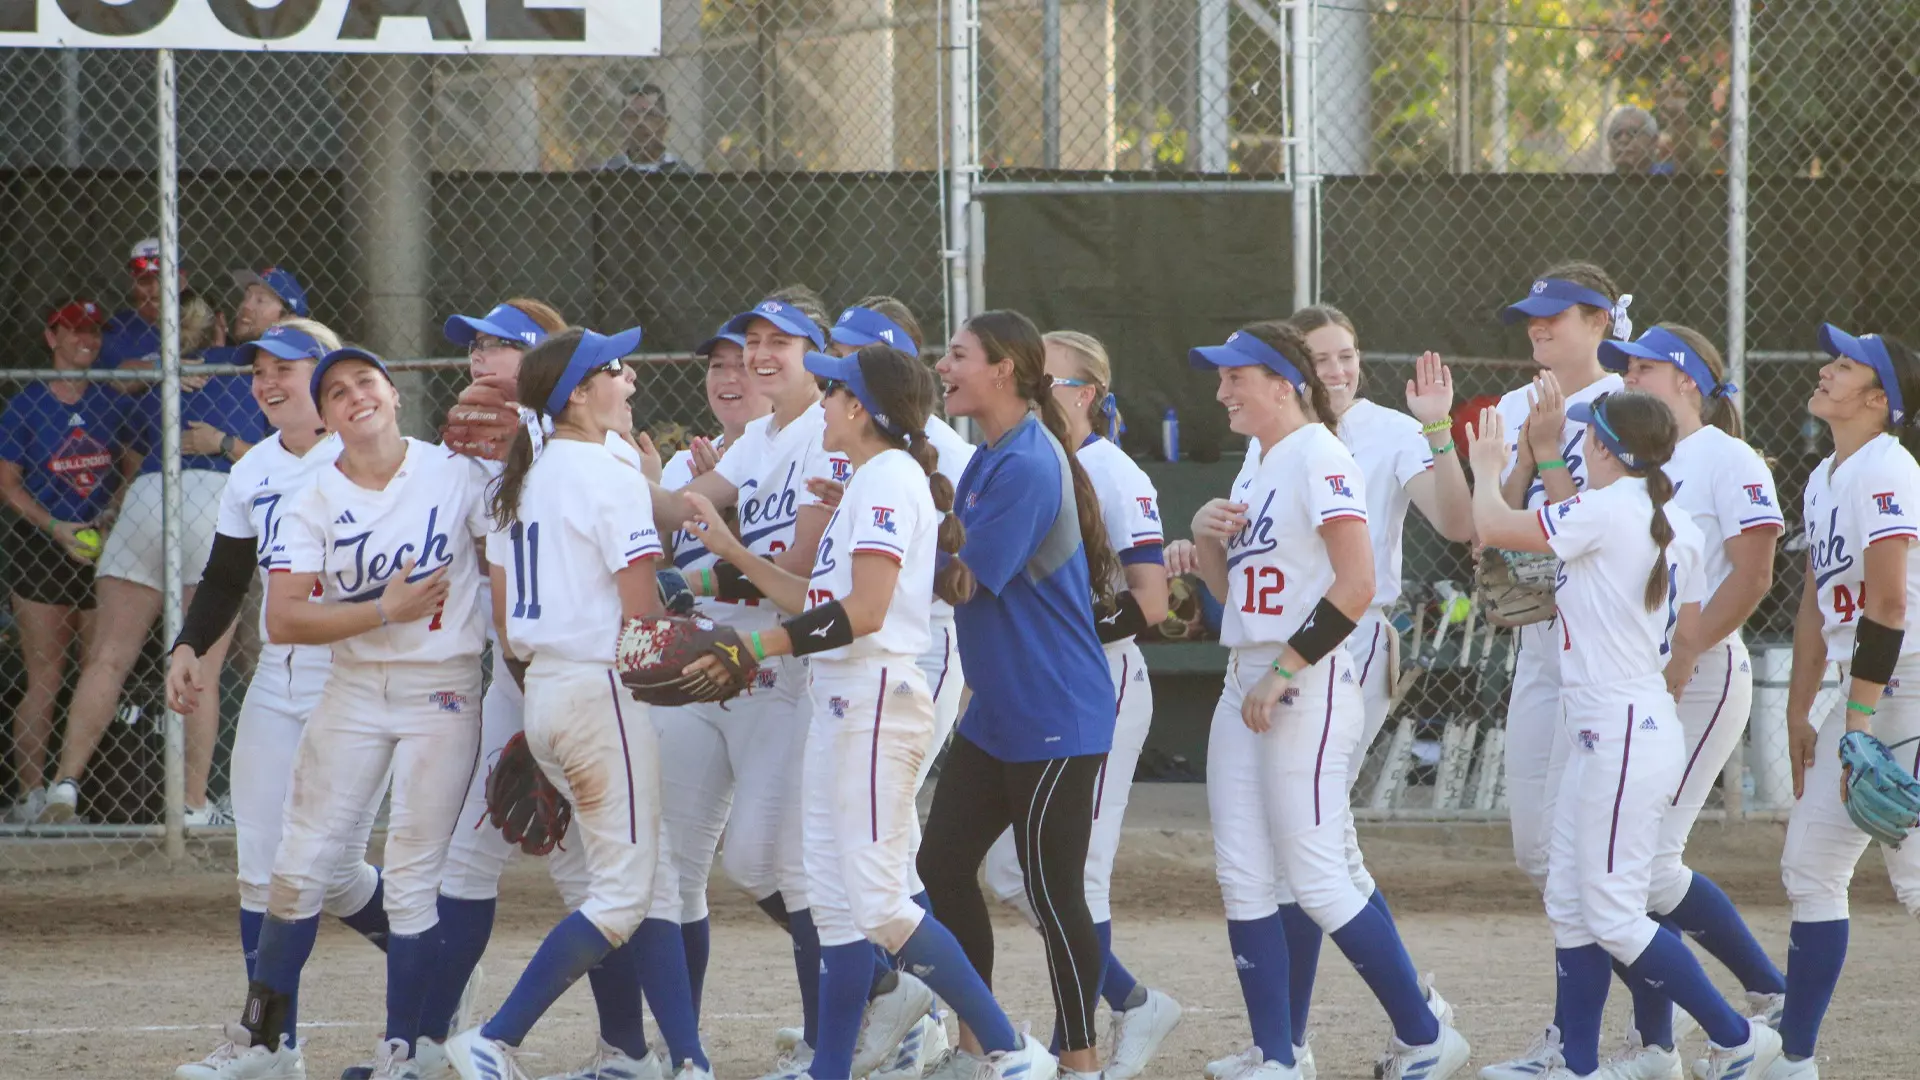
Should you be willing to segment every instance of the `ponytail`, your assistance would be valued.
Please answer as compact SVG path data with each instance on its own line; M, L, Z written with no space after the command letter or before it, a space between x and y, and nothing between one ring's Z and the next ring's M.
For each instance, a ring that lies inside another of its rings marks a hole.
M530 431L523 423L517 429L508 451L503 470L491 485L489 511L496 528L506 530L517 521L517 512L526 478L533 464L534 455Z
M1644 599L1646 611L1655 612L1669 597L1671 588L1670 573L1667 551L1676 534L1664 508L1674 495L1674 485L1662 466L1656 464L1646 472L1647 491L1653 507L1650 526L1650 534L1658 549L1656 560L1648 578Z
M952 510L955 492L951 480L937 471L938 453L923 431L913 431L908 434L908 452L926 473L934 507L941 515L937 536L937 549L944 558L938 558L934 582L934 594L938 598L956 606L972 598L976 584L972 572L956 557L964 544L966 528Z
M516 521L525 482L536 456L532 433L527 425L529 416L551 433L551 419L533 409L523 407L522 417L509 448L503 471L490 484L488 510L496 528L506 529ZM522 402L545 402L556 387L583 335L580 329L571 329L551 336L527 352L522 360L517 377L515 398Z

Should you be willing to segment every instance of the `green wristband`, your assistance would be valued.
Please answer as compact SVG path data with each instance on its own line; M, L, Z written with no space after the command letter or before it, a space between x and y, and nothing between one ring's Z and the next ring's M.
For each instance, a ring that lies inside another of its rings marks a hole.
M766 653L761 636L761 631L752 631L749 636L749 643L756 661L766 659Z
M1285 679L1290 681L1294 679L1295 674L1281 666L1280 662L1277 660L1271 664L1271 670Z
M1431 448L1430 452L1436 456L1453 452L1456 446L1456 441L1451 439L1442 446L1435 448Z
M699 572L700 586L702 595L711 596L715 594L715 588L713 576L710 569L703 568Z
M1847 709L1854 712L1870 717L1876 714L1876 709L1872 706L1849 700L1847 703Z
M1554 458L1538 462L1536 466L1536 471L1543 473L1550 470L1557 469L1567 469L1567 464L1562 458Z

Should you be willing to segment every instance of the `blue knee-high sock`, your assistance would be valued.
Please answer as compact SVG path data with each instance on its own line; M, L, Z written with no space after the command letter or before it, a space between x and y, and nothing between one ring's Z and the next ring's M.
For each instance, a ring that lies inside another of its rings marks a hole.
M1850 928L1849 919L1817 922L1792 922L1790 930L1789 962L1786 977L1786 1000L1780 1030L1785 1053L1796 1060L1813 1056L1820 1027L1839 980L1847 951Z
M1722 1047L1737 1046L1746 1042L1750 1034L1749 1023L1712 984L1697 960L1677 934L1662 926L1639 957L1627 969L1633 983L1648 983L1659 989L1698 1021L1710 1040Z
M880 945L872 943L873 965L869 994L870 998L878 993L884 979L895 971L893 966L892 959Z
M1609 988L1611 958L1599 944L1556 950L1556 1021L1561 1031L1563 1056L1569 1071L1584 1076L1597 1071L1602 1022Z
M358 910L341 918L341 922L361 935L383 952L387 950L390 931L388 917L384 907L384 879L378 878L376 887L366 903Z
M282 1034L289 1043L296 1040L298 991L301 972L311 953L317 935L319 916L293 921L280 920L269 915L263 918L260 929L253 978L287 998L286 1023Z
M818 936L808 909L788 913L795 969L802 1002L804 1039L810 1047L817 1047L818 1029L818 996L820 983L821 951Z
M532 1026L565 991L613 949L602 931L578 911L568 915L549 933L499 1010L482 1028L482 1036L518 1047Z
M441 941L436 969L429 979L421 1014L420 1035L438 1040L448 1038L456 1009L468 981L486 949L495 917L496 899L467 900L441 894L437 897L438 929Z
M1302 1040L1307 1030L1312 995L1315 984L1323 934L1319 925L1296 904L1282 904L1279 911L1281 922L1287 940L1289 981L1290 1028L1294 1040Z
M1631 977L1626 966L1613 959L1611 968L1630 992L1634 1028L1643 1046L1660 1046L1670 1049L1674 1048L1673 1017L1673 1002L1665 993Z
M823 967L818 979L819 1030L815 1053L806 1073L815 1080L850 1080L851 1061L859 1034L861 1020L873 977L872 948L866 941L821 948Z
M791 920L781 893L777 891L768 896L757 901L757 905L774 921L783 929L791 932Z
M387 1017L386 1038L404 1040L411 1051L419 1037L426 991L435 970L441 935L433 928L419 934L389 934L387 951Z
M696 921L681 924L681 933L687 964L690 990L696 1023L700 1014L704 984L711 953L711 926L709 918L704 917Z
M1137 981L1119 960L1112 950L1112 925L1109 921L1095 924L1095 930L1103 949L1104 966L1100 993L1112 1010L1119 1011L1124 1010L1137 985Z
M704 1071L711 1067L701 1043L697 1019L693 1006L683 940L679 925L664 919L650 919L642 921L634 937L638 949L640 982L674 1066L690 1061Z
M242 908L239 915L239 925L244 964L249 982L254 979L256 962L262 925L266 917L265 912L255 912Z
M1387 921L1397 929L1397 925L1382 891L1377 886L1367 899L1368 905L1378 910Z
M1019 1048L1019 1036L981 977L971 964L952 933L929 914L922 921L896 955L902 967L918 977L952 1008L989 1053Z
M1680 903L1663 920L1699 942L1704 949L1727 967L1750 993L1783 993L1786 985L1783 976L1757 941L1731 901L1712 880L1695 871L1690 887Z
M1440 1038L1439 1022L1427 1005L1411 960L1390 920L1374 907L1366 906L1344 925L1328 934L1357 971L1386 1011L1398 1039L1406 1045L1426 1045Z
M1289 993L1290 975L1288 943L1281 915L1276 913L1257 920L1229 920L1227 926L1229 943L1248 1012L1254 1042L1266 1059L1290 1067L1294 1065Z
M631 939L613 950L587 972L598 1017L600 1038L631 1058L642 1059L648 1052L642 1009L641 961L635 941Z

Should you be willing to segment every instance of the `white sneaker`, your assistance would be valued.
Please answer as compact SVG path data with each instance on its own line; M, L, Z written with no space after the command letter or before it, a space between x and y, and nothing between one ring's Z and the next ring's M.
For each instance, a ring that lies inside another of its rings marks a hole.
M1317 1080L1317 1068L1310 1042L1310 1035L1307 1040L1294 1047L1294 1055L1296 1059L1296 1068L1301 1080Z
M71 821L77 813L78 791L74 779L64 779L50 786L46 791L44 804L38 818L38 824L61 824Z
M893 1056L881 1067L871 1074L871 1080L921 1080L925 1066L941 1060L947 1048L944 1025L933 1015L923 1015L900 1043Z
M675 1075L675 1080L715 1080L711 1069L701 1069L689 1058L682 1065L680 1069ZM616 1076L610 1080L620 1080Z
M414 1063L419 1080L457 1080L457 1074L453 1068L447 1054L445 1041L422 1037L416 1040L414 1051Z
M906 1038L928 1014L934 1005L934 993L923 981L906 972L897 972L894 989L869 1001L863 1014L860 1031L852 1060L851 1075L855 1077L867 1076L891 1060Z
M1104 1073L1107 1080L1133 1080L1141 1075L1163 1041L1180 1022L1183 1011L1178 1002L1162 992L1149 988L1144 1002L1135 1008L1114 1011L1111 1016L1108 1037L1109 1054Z
M45 809L47 802L47 790L43 788L35 788L24 793L21 798L10 807L4 819L7 824L24 825L37 823Z
M1748 1007L1748 1015L1750 1019L1778 1030L1782 1019L1786 998L1784 992L1780 994L1748 992L1746 996Z
M1236 1054L1209 1061L1203 1071L1208 1080L1234 1080L1248 1075L1265 1063L1264 1055L1256 1044Z
M1441 1024L1439 1038L1431 1043L1412 1047L1395 1040L1387 1057L1383 1061L1382 1080L1445 1080L1465 1066L1470 1058L1470 1045L1453 1027Z
M1514 1059L1482 1068L1479 1074L1482 1080L1544 1080L1552 1069L1564 1067L1561 1036L1557 1027L1549 1025L1527 1050Z
M201 1061L179 1066L173 1075L175 1080L306 1080L306 1072L300 1048L296 1046L277 1050L251 1045L251 1033L241 1024L227 1024L224 1030L225 1040Z
M956 1046L941 1058L934 1061L925 1075L925 1080L976 1080L986 1064L982 1059Z
M1047 1049L1029 1034L1022 1031L1020 1046L1016 1049L988 1054L977 1075L980 1080L1055 1080L1058 1074L1058 1061Z
M598 1043L597 1051L593 1060L579 1069L542 1078L542 1080L665 1080L666 1067L656 1051L651 1051L641 1059L633 1059L623 1051L601 1039Z
M234 822L230 808L221 800L208 799L204 805L198 808L186 807L183 814L184 826L190 828L210 828L232 826Z
M1818 1080L1817 1059L1811 1057L1797 1061L1791 1061L1783 1055L1772 1064L1763 1075L1761 1080Z
M515 1049L482 1036L480 1027L473 1027L453 1036L445 1045L446 1052L460 1080L530 1080L517 1063Z
M479 995L484 983L484 971L482 965L476 962L457 1003L448 1030L456 1033L480 1022L477 1012Z
M1276 1061L1265 1061L1242 1075L1245 1080L1304 1080L1305 1075L1297 1058L1295 1067L1285 1066Z
M1429 1009L1444 1027L1455 1027L1455 1012L1453 1006L1439 994L1434 984L1434 977L1431 972L1421 977L1420 983Z
M773 1071L765 1075L761 1080L798 1080L805 1075L812 1062L814 1054L813 1047L800 1040L780 1054L776 1061Z
M1718 1047L1709 1042L1709 1052L1705 1062L1704 1080L1753 1080L1764 1075L1782 1055L1782 1046L1779 1034L1773 1029L1757 1022L1750 1022L1748 1040L1736 1047Z
M399 1039L385 1039L376 1047L372 1071L369 1080L418 1080L418 1074L406 1041Z
M1637 1030L1629 1030L1625 1046L1602 1063L1597 1075L1600 1080L1685 1080L1685 1073L1677 1050L1645 1044Z

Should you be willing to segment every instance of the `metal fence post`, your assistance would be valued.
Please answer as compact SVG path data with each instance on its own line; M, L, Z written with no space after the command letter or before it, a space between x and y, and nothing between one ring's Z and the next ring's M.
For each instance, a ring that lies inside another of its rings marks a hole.
M1732 0L1730 96L1728 106L1730 137L1728 150L1727 265L1727 315L1726 346L1729 378L1741 387L1747 386L1746 339L1747 296L1749 124L1752 14L1752 0ZM1740 394L1733 397L1734 411L1744 419L1747 394Z
M180 312L176 65L172 49L157 51L158 171L161 308L161 447L163 492L163 632L169 644L177 638L182 628L182 496L180 430ZM165 711L164 759L165 851L170 860L184 859L184 718L169 707Z
M1312 304L1317 296L1316 240L1314 222L1319 176L1314 148L1313 5L1311 0L1293 0L1288 15L1292 116L1288 158L1291 184L1293 279L1293 308L1297 310Z

